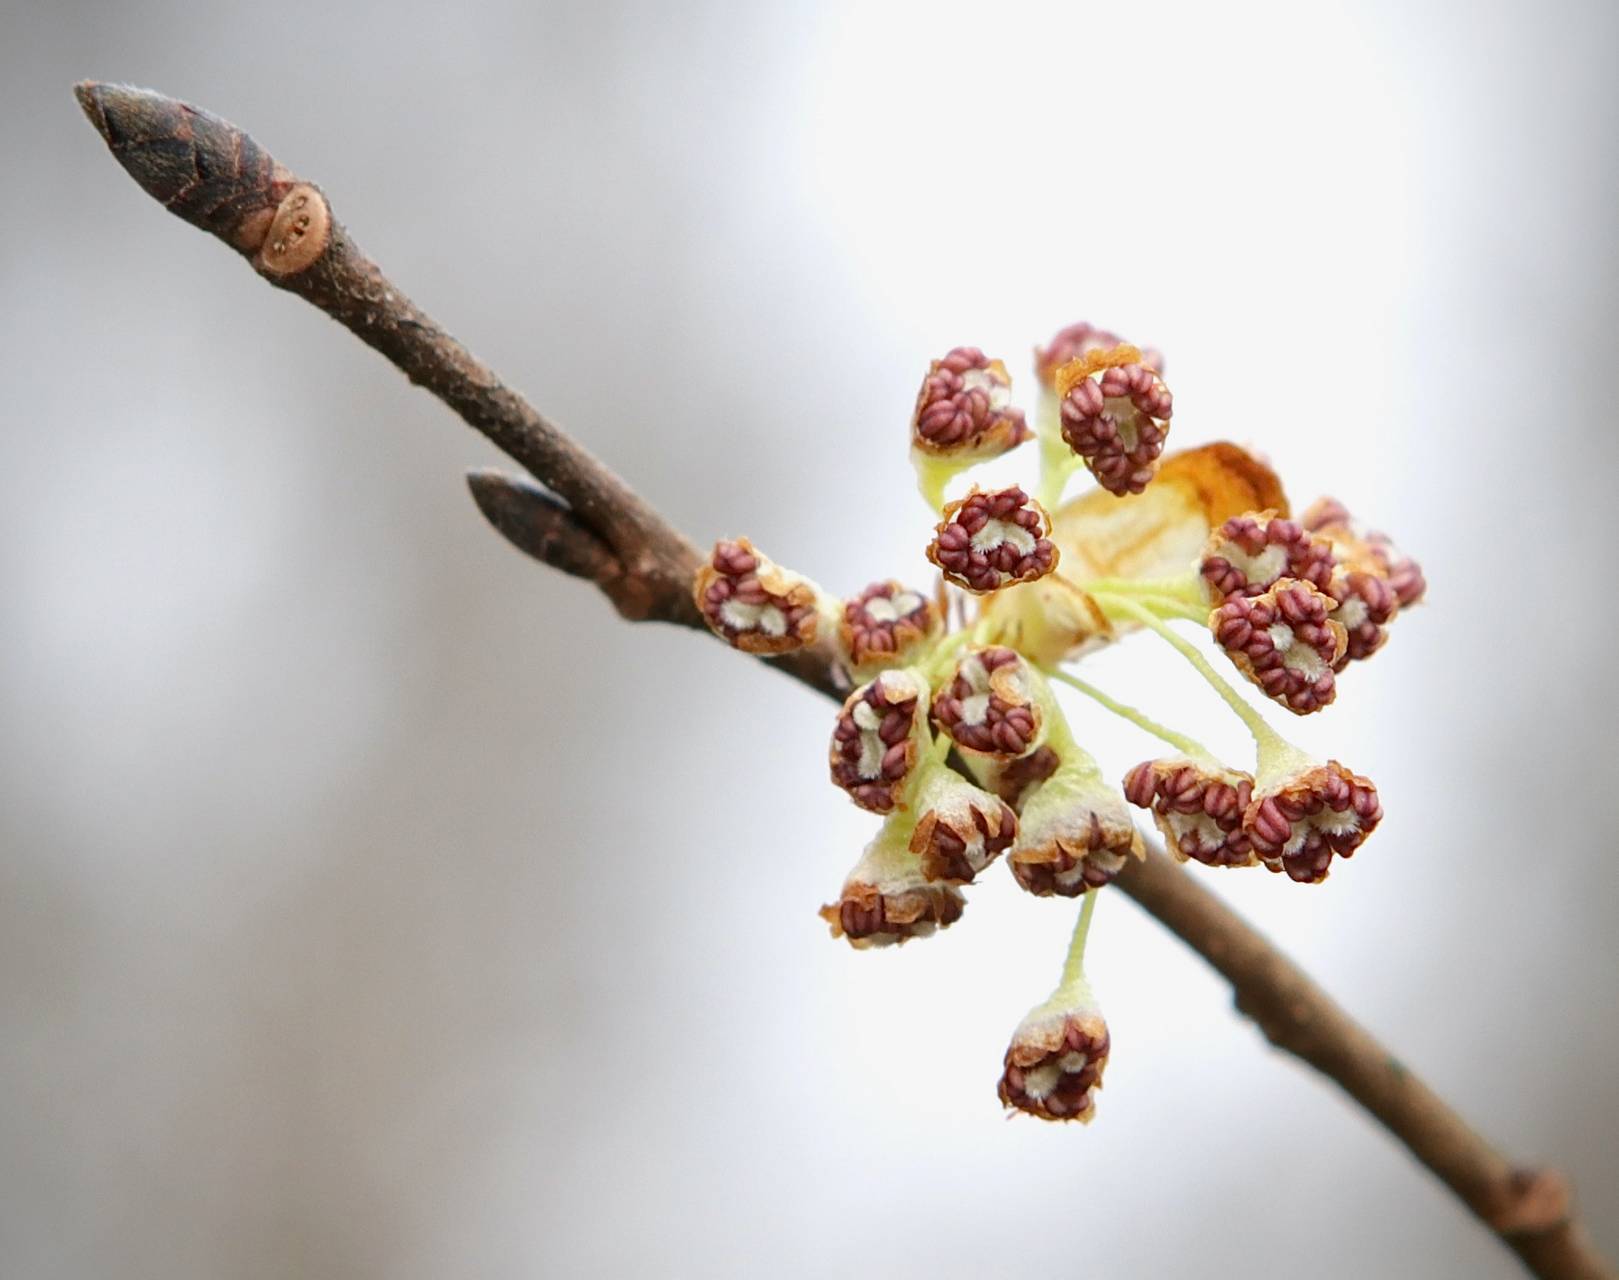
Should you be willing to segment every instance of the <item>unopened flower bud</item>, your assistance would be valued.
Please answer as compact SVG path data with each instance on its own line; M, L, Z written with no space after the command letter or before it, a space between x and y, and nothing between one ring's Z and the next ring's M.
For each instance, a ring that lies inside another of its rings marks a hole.
M962 461L973 461L996 457L1033 437L1020 410L1010 406L1010 378L1002 361L989 359L977 348L959 347L933 362L919 392L912 422L912 446L925 455Z
M1173 411L1173 397L1158 374L1143 359L1140 350L1123 343L1107 350L1096 349L1061 366L1055 374L1060 404L1061 434L1103 488L1117 495L1142 492L1152 478L1166 440Z
M1304 883L1318 883L1327 878L1333 856L1350 857L1382 820L1382 807L1374 784L1333 760L1321 765L1302 758L1277 777L1261 777L1244 818L1244 826L1260 859L1268 869Z
M698 570L694 579L694 600L711 630L738 649L757 654L781 654L815 643L819 625L820 595L814 583L773 563L744 538L716 543L711 557Z
M1095 1091L1101 1087L1111 1045L1107 1027L1087 988L1082 987L1066 1000L1060 994L1028 1014L1016 1029L1006 1053L998 1093L1004 1105L1047 1120L1090 1122L1095 1112Z
M1013 759L1031 751L1039 737L1044 717L1032 671L1022 657L1012 649L995 646L970 653L957 664L953 674L933 697L932 712L936 722L967 755Z
M1092 764L1081 767L1066 764L1024 800L1020 816L1018 838L1007 857L1019 886L1037 896L1076 897L1110 882L1124 866L1127 856L1145 857L1145 847L1119 792L1106 785Z
M928 690L925 682L911 669L897 669L883 672L849 695L835 721L830 750L830 772L833 783L845 790L858 806L883 815L903 805L904 795L932 740L928 726Z
M1297 714L1309 714L1333 702L1336 692L1334 669L1347 650L1347 629L1330 616L1337 603L1307 582L1283 578L1260 596L1233 595L1210 614L1209 625L1214 637L1241 671L1268 696Z
M1299 522L1280 517L1273 509L1229 518L1211 535L1200 564L1200 572L1218 600L1236 595L1257 596L1270 589L1279 579L1290 578L1306 582L1325 591L1334 565L1334 552L1328 539L1311 535Z
M939 611L928 597L893 580L872 583L845 604L839 630L841 648L852 670L861 674L874 669L904 665L942 633L943 623Z
M1150 811L1169 848L1179 861L1191 859L1212 867L1253 866L1257 861L1251 840L1243 828L1244 815L1252 799L1253 777L1245 772L1217 767L1183 756L1139 763L1124 778L1123 792L1130 803Z
M975 593L986 594L1014 584L1036 580L1051 572L1058 562L1058 550L1051 538L1051 521L1045 509L1018 485L987 492L976 487L964 498L948 503L926 554L950 582Z
M1057 370L1071 361L1097 351L1107 351L1125 344L1123 339L1112 332L1081 321L1060 329L1045 346L1035 348L1035 360L1038 377L1046 388L1055 390ZM1141 362L1160 376L1164 370L1164 361L1161 353L1153 349L1141 349Z
M921 783L914 806L919 817L908 848L919 857L923 875L927 880L966 884L1010 846L1017 833L1017 818L1009 806L942 765L937 765Z
M856 949L891 945L926 936L955 922L961 915L966 901L958 888L943 882L930 882L923 873L920 860L907 848L915 825L910 815L896 814L888 818L845 881L839 902L822 907L819 913L830 926L833 937L845 937Z

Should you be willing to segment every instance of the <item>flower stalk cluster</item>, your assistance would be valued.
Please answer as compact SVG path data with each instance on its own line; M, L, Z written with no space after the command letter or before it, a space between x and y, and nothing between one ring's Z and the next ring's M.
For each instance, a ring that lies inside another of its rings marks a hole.
M938 517L925 553L940 576L931 590L884 577L844 600L772 561L744 537L719 542L693 582L696 604L715 633L745 652L772 654L829 645L851 689L833 724L828 758L831 781L882 824L821 914L834 935L861 949L899 945L943 931L963 918L967 889L1004 860L1012 883L1033 897L1079 899L1080 913L1062 978L1052 996L1022 1019L1004 1056L999 1092L1005 1106L1050 1120L1090 1120L1112 1043L1082 966L1096 896L1145 848L1131 809L1144 809L1177 858L1219 870L1262 866L1298 883L1318 884L1365 842L1383 818L1376 786L1336 760L1317 760L1284 740L1177 625L1194 623L1245 682L1291 714L1316 714L1336 702L1340 674L1384 649L1392 622L1426 593L1421 569L1384 535L1365 530L1339 502L1321 500L1293 519L1279 480L1262 461L1229 443L1165 453L1175 409L1161 356L1084 323L1067 327L1037 351L1035 427L1015 402L1007 366L974 347L956 347L928 366L911 413L910 448L922 493ZM1072 671L1088 653L1144 631L1194 668L1252 735L1254 760L1228 762ZM1084 748L1055 691L1065 686L1166 744L1170 751L1113 775ZM948 491L960 474L1036 439L1038 484ZM1063 493L1082 469L1099 487L1068 503Z

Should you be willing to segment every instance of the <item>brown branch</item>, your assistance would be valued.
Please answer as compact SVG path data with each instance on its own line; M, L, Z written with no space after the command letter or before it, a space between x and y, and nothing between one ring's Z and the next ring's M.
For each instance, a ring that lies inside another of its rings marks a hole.
M137 182L171 211L226 241L271 283L312 301L424 386L528 470L545 488L494 471L473 472L468 481L483 513L516 546L548 565L597 584L624 616L703 628L689 592L697 555L692 545L614 474L534 409L393 287L332 217L324 194L286 171L244 133L205 112L148 91L86 82L75 89L81 105L112 151ZM1537 1275L1552 1280L1612 1280L1615 1274L1589 1244L1575 1218L1567 1185L1556 1172L1515 1167L1334 1003L1310 978L1220 900L1155 848L1145 862L1128 867L1117 884L1229 980L1239 1010L1255 1020L1271 1043L1330 1077L1395 1136ZM837 695L830 653L809 649L772 663L821 692Z

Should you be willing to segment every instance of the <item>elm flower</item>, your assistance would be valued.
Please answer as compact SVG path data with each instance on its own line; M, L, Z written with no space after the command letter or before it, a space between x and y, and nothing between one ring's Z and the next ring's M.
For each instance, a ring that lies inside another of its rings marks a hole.
M920 859L908 849L915 823L909 814L890 815L845 880L838 902L822 907L819 913L828 923L833 937L844 937L857 949L898 944L934 933L960 919L966 899L954 885L927 880Z
M919 784L914 807L919 816L907 847L920 858L922 874L929 881L968 884L1012 843L1017 833L1017 818L1008 805L941 764L933 765Z
M766 655L782 654L815 643L823 614L833 607L810 580L777 566L754 547L746 537L716 542L712 555L695 573L693 597L709 628L734 647L750 653Z
M1045 715L1033 670L1016 650L995 646L969 653L957 663L949 678L936 690L932 703L932 716L940 728L970 760L976 756L1009 760L1030 753L1039 739Z
M891 579L873 583L845 603L838 633L841 652L851 670L858 674L906 664L939 638L944 628L940 611L927 596Z
M1021 411L1010 404L1011 381L1003 362L987 358L980 349L960 346L932 364L918 394L912 420L912 445L923 453L959 460L981 460L996 457L1033 437Z
M1122 790L1129 803L1150 811L1172 854L1180 861L1194 860L1210 867L1242 867L1256 865L1257 857L1242 821L1251 802L1254 779L1250 774L1222 766L1211 759L1181 755L1142 762L1126 774Z
M1330 579L1335 557L1330 542L1307 531L1299 522L1281 517L1274 509L1231 517L1207 541L1199 570L1216 599L1261 595L1282 578L1301 580L1325 591Z
M1325 881L1334 855L1346 858L1354 853L1381 821L1383 811L1375 785L1367 778L1355 774L1334 760L1322 764L1294 750L1262 765L1242 826L1264 866L1303 884Z
M1397 593L1387 578L1377 573L1345 568L1340 565L1334 572L1326 592L1337 604L1329 616L1346 629L1347 648L1334 667L1340 671L1350 662L1370 658L1388 639L1387 627L1399 610L1400 605Z
M1152 478L1168 432L1174 399L1158 374L1143 359L1141 351L1124 343L1108 350L1095 349L1064 364L1055 373L1057 394L1060 398L1060 426L1063 439L1083 460L1097 481L1106 490L1117 495L1141 493Z
M1023 803L1034 790L1052 776L1061 765L1061 757L1050 745L1042 744L1026 755L1008 760L977 756L966 756L968 765L980 785L1011 806L1015 813L1021 811Z
M1017 485L987 492L976 487L964 498L946 504L926 555L951 583L975 593L986 594L1014 584L1034 581L1053 571L1058 561L1058 550L1051 538L1051 520L1043 506Z
M1419 564L1399 550L1386 534L1363 528L1351 515L1343 504L1332 498L1321 498L1314 503L1301 515L1301 523L1311 532L1329 540L1340 560L1349 567L1373 573L1385 578L1402 608L1421 602L1426 592L1426 581Z
M1019 886L1036 896L1076 897L1109 883L1123 867L1128 856L1145 858L1145 847L1120 794L1106 784L1093 760L1075 747L1072 754L1059 748L1065 762L1023 801L1017 838L1007 858Z
M1330 616L1338 603L1307 582L1284 577L1259 596L1233 595L1209 615L1209 626L1217 642L1243 673L1268 696L1297 714L1309 714L1333 702L1336 692L1334 670L1347 651L1347 628Z
M1090 1122L1095 1113L1095 1091L1101 1088L1110 1050L1110 1035L1100 1012L1087 988L1036 1007L1018 1024L1006 1052L998 1092L1003 1105L1046 1120Z
M904 804L904 796L932 741L928 725L928 684L912 669L887 670L849 695L836 720L830 746L830 772L833 783L846 791L857 806L883 815Z
M1107 351L1126 344L1117 334L1085 322L1078 322L1058 330L1044 347L1036 347L1034 352L1037 375L1043 387L1055 390L1057 369L1071 361L1097 351ZM1152 349L1142 349L1141 362L1154 372L1161 375L1165 369L1162 353Z

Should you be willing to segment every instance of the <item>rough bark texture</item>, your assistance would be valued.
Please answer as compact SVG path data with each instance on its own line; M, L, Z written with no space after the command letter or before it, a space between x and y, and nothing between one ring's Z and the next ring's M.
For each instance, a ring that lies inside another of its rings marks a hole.
M624 617L703 628L690 591L697 550L627 485L535 409L407 299L354 244L317 188L293 176L244 133L215 116L149 91L85 81L75 89L82 108L126 171L170 211L227 242L272 284L302 296L348 328L501 448L545 487L489 470L472 473L468 480L481 510L512 544L548 565L597 584ZM1154 847L1144 863L1131 862L1115 883L1225 976L1233 987L1237 1008L1256 1022L1272 1044L1331 1078L1435 1174L1536 1275L1551 1280L1598 1280L1615 1274L1593 1250L1576 1220L1567 1184L1556 1171L1516 1166L1492 1147L1321 990L1308 976L1220 900ZM811 687L837 697L829 652L811 648L770 662Z

